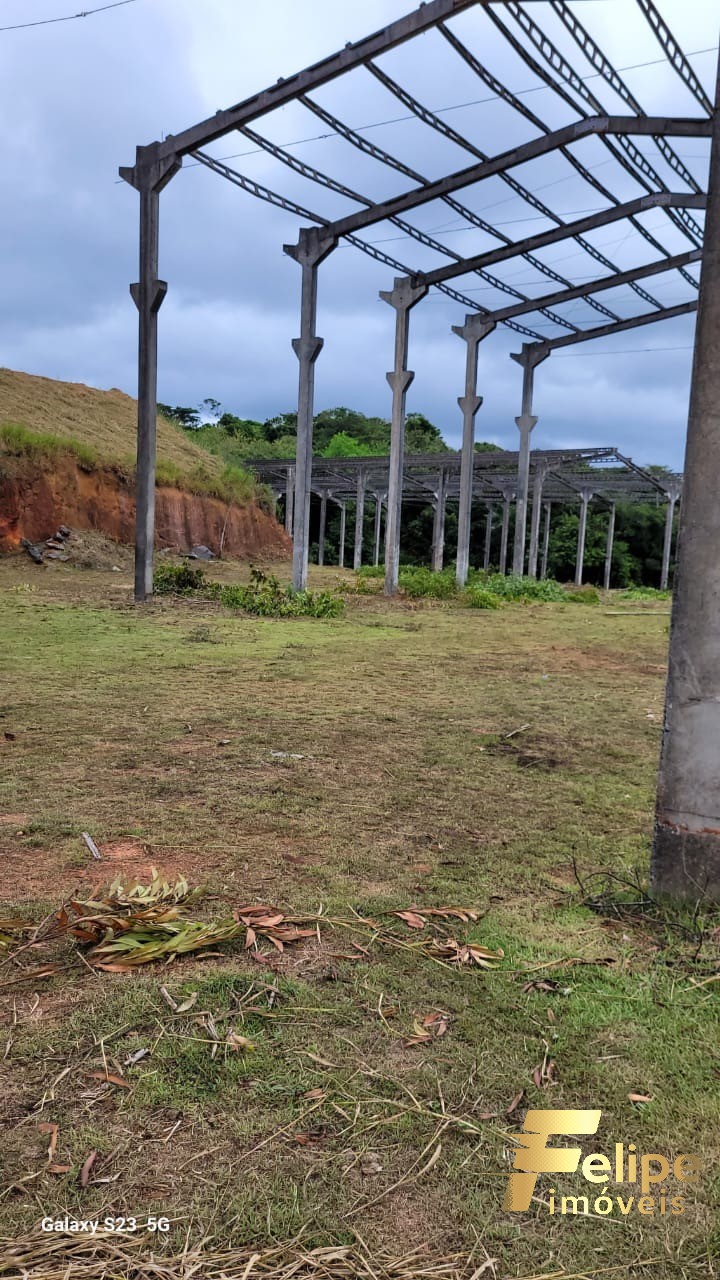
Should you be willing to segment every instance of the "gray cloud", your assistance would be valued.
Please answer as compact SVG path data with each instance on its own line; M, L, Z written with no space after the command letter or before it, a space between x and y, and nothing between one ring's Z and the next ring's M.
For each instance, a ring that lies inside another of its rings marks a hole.
M117 179L117 164L132 162L135 144L178 130L408 11L411 0L373 0L345 5L319 0L301 9L293 0L268 0L259 7L227 0L140 0L135 4L81 21L0 34L0 69L6 103L2 133L6 198L0 206L3 300L0 316L1 363L38 373L135 391L136 320L127 285L136 276L137 195ZM212 394L238 413L265 416L292 406L298 367L289 345L298 328L298 267L281 252L297 235L297 219L256 201L190 162L163 193L161 271L171 285L161 316L160 396L187 404ZM682 464L693 325L689 317L556 354L537 374L537 445L614 443L641 460ZM327 343L317 367L317 405L350 404L370 413L389 413L390 394L384 376L391 360L393 315L377 294L391 283L392 271L343 246L322 267L318 326ZM443 117L491 153L533 134L486 91L433 34L390 55L382 65L435 109L458 105ZM463 319L463 307L434 293L413 313L409 409L423 409L457 445L464 350L449 328ZM481 348L479 436L513 447L521 377L508 355L522 339L500 329ZM655 59L659 48L628 0L582 5L582 17L618 65ZM376 197L405 189L408 179L388 173L335 138L292 147L293 153ZM458 32L516 90L532 90L526 100L542 113L551 96L501 43L487 16L475 9L458 20ZM400 120L367 135L432 177L468 156L415 122ZM358 127L405 113L367 71L318 91L317 99ZM526 165L523 180L563 213L600 206L603 198L569 172L563 160ZM246 173L331 217L353 207L342 197L318 190L262 153L233 161ZM544 229L542 217L495 179L463 194L463 201L501 223L512 238ZM661 9L687 50L715 43L714 0L662 0ZM655 67L626 72L647 110L692 111L688 95L671 72ZM328 131L311 113L293 105L257 127L283 145ZM409 217L419 228L443 228L457 253L475 252L487 242L482 233L454 228L452 211L436 203ZM369 229L367 238L415 268L435 264L438 256L385 224ZM610 227L591 238L622 266L643 259L624 228ZM544 251L544 260L574 278L594 271L592 260L573 244ZM542 276L517 261L496 273L539 294ZM599 142L589 140L582 157L608 182L613 171ZM677 144L690 168L702 177L707 147L694 139ZM547 5L533 5L533 14L570 53L571 45ZM669 303L686 295L686 286L671 274L652 290ZM474 277L461 282L482 305L497 305L501 299ZM682 242L655 210L645 219L675 251ZM233 134L210 149L217 155L254 150L245 138ZM4 22L29 20L29 0L12 0L3 7ZM713 81L713 56L692 59L708 89ZM612 302L622 314L632 315L637 302L626 290ZM68 0L45 0L41 17L66 13ZM583 303L566 313L580 324L594 322ZM632 196L636 185L624 179L612 189ZM553 125L568 119L567 109L554 107Z

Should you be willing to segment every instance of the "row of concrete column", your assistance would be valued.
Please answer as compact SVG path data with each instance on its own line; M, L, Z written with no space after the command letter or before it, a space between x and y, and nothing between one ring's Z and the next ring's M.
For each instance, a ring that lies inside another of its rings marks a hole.
M525 537L521 548L520 573L535 578L546 579L553 502L543 499L543 485L549 467L541 462L536 469L533 487L529 546L525 560ZM448 499L446 470L441 467L438 473L437 486L431 500L434 512L431 558L431 568L439 573L444 567L446 509ZM337 497L328 489L319 490L320 510L317 565L324 566L328 501L332 501L340 510L339 567L344 567L346 536L346 499ZM661 589L668 589L675 513L680 494L677 486L668 486L661 573ZM583 581L588 510L595 493L590 485L579 489L580 502L574 584L581 586ZM472 492L466 504L460 496L458 531L458 580L466 581L469 567L470 521L473 498ZM361 471L358 477L355 511L353 567L356 571L362 564L366 480ZM514 488L503 495L498 568L501 575L507 572L510 515L515 495ZM614 545L616 508L614 502L609 504L603 582L606 590L610 588ZM373 564L377 566L380 560L383 509L387 502L387 494L373 491L374 515ZM296 467L288 466L285 493L285 529L292 537L295 475ZM483 569L490 568L495 505L487 502L483 556ZM521 508L515 501L516 534L513 558L513 573L518 572L518 520L522 518ZM462 527L461 519L465 507L468 511L467 528Z
M301 230L298 245L284 247L302 268L301 336L292 343L299 362L299 378L296 464L291 481L295 491L286 498L286 526L293 531L293 586L297 591L307 585L311 485L314 366L324 342L315 334L317 303L317 269L337 243L319 227ZM543 344L526 344L512 357L523 369L521 413L515 420L520 434L517 482L503 493L500 557L501 573L507 568L510 506L515 501L515 519L512 558L513 574L546 575L551 506L541 499L548 467L539 464L534 473L529 548L526 571L527 516L530 503L531 434L538 420L533 413L534 371L551 353ZM392 595L397 591L399 569L406 395L415 375L408 369L409 313L427 293L427 286L407 278L397 278L391 291L382 291L379 297L395 310L394 367L386 376L392 392L391 432L385 540L385 593ZM478 353L479 343L493 331L496 323L473 313L452 330L466 343L465 391L458 401L463 417L456 572L458 586L464 586L468 576L472 511L475 418L483 400L477 393ZM444 539L445 477L441 472L435 497L435 520L432 563L435 569L442 565ZM593 490L589 487L579 489L580 511L575 581L582 584L587 513ZM354 567L361 564L365 485L360 474L357 489ZM668 519L663 556L662 586L668 586L673 517L677 496L668 494ZM613 505L609 515L605 584L610 582L615 516ZM328 494L322 498L321 526L324 533ZM379 502L375 546L379 558ZM324 535L320 540L320 562L324 560ZM488 513L488 536L492 529L492 512ZM541 545L542 508L546 516Z

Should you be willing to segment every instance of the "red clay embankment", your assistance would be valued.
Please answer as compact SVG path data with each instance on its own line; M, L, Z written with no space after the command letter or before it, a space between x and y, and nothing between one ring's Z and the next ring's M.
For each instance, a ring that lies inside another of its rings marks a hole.
M130 543L134 540L134 494L132 484L119 467L103 466L87 470L68 453L47 465L16 459L10 473L0 474L0 553L18 549L21 537L36 542L51 536L62 522L72 528L98 531L119 542ZM223 553L240 558L281 558L291 553L291 542L274 517L256 501L229 506L217 498L202 496L171 487L156 488L156 546L186 552L195 544L205 544L217 554L224 532Z

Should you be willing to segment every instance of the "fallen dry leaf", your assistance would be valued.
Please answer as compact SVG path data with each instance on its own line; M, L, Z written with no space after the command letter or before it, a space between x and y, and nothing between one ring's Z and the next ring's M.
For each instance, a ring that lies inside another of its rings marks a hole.
M50 1140L47 1153L48 1157L48 1163L52 1164L57 1146L59 1127L56 1123L45 1122L38 1125L38 1131L43 1134L49 1134Z
M629 1101L633 1103L648 1103L653 1100L653 1096L636 1092L629 1092L627 1096Z
M524 1098L525 1094L525 1090L523 1088L514 1098L505 1112L506 1116L510 1116L517 1110Z
M91 1170L97 1157L97 1150L92 1150L84 1161L80 1174L80 1186L84 1188L88 1185Z
M128 1089L131 1087L130 1083L121 1076L114 1073L99 1071L84 1073L90 1078L99 1080L108 1083L112 1083L118 1087Z

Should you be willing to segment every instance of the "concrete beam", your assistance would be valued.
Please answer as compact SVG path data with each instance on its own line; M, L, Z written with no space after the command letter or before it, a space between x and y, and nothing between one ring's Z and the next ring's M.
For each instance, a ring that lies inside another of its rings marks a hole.
M515 489L503 489L503 498L499 571L504 576L507 570L507 560L509 529L509 520L511 504L515 496Z
M325 538L326 536L327 512L327 507L328 495L327 491L322 491L321 498L318 544L318 558L317 562L319 567L324 567Z
M528 557L528 576L535 579L537 575L539 543L543 485L550 466L546 463L538 462L535 468L533 488L533 496L529 552Z
M335 499L340 509L339 551L338 556L338 567L344 568L345 547L346 537L346 502Z
M493 508L492 504L488 504L486 516L484 546L483 567L485 571L489 570L491 559L491 550L493 527Z
M637 135L646 136L663 135L689 137L709 137L710 121L700 118L680 118L624 116L595 116L587 117L481 162L477 162L440 179L409 190L398 196L327 224L328 232L340 238L471 185L591 136ZM704 199L696 195L676 195L664 193L667 197L663 203L672 205L673 200L680 202L675 207L704 208ZM429 280L434 273L428 273Z
M294 488L295 486L295 466L288 466L286 473L285 504L285 531L292 539L293 533Z
M382 527L382 514L383 504L386 499L387 494L375 493L374 543L373 564L376 568L379 565Z

